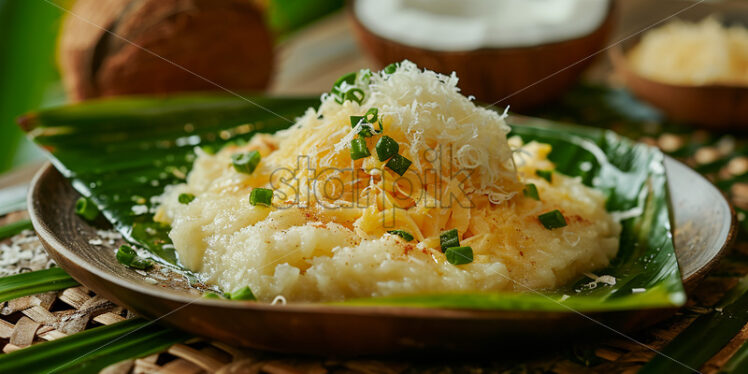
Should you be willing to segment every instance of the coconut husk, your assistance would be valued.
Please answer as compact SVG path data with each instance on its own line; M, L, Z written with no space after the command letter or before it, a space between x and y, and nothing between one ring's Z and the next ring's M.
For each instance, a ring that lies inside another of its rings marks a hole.
M59 46L59 61L65 87L70 99L75 101L104 96L204 90L260 90L267 87L272 70L273 56L273 42L260 11L251 1L239 0L78 0L64 21Z

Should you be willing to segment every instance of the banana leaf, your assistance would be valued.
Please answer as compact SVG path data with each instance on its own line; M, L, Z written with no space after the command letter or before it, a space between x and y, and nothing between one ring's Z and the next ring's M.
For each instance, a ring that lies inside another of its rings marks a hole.
M19 120L31 139L49 151L52 161L82 195L90 197L104 214L127 239L148 249L156 256L172 264L179 263L167 237L169 227L152 222L151 198L162 193L164 186L182 181L190 169L196 146L218 147L229 142L245 141L258 132L273 132L291 125L290 119L319 102L317 98L290 98L250 97L249 101L221 94L193 94L164 98L125 98L95 101L32 113ZM617 277L615 286L581 287L591 279L581 279L556 291L517 293L467 293L361 299L346 301L347 305L396 305L462 308L596 311L680 306L686 301L674 252L669 217L667 183L663 163L663 155L656 149L636 143L605 130L568 125L531 118L514 117L519 119L512 131L526 140L537 140L554 146L549 157L563 174L580 177L584 183L601 190L608 196L607 209L612 212L639 212L624 220L619 253L608 268L597 273ZM133 212L134 205L148 206L148 212Z

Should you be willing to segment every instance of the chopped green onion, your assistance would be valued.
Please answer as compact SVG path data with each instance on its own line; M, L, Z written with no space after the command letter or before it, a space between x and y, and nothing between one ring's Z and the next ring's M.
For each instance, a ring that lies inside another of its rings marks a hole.
M360 121L364 119L364 116L350 116L350 119L351 127L354 128L357 126Z
M255 150L243 153L239 153L232 155L232 162L234 167L236 171L241 173L250 174L255 170L261 160L261 156L259 152Z
M473 262L473 252L472 248L468 246L469 247L452 247L447 249L445 253L446 258L448 262L454 265L458 265L467 264Z
M133 268L142 270L146 270L152 267L154 263L150 260L139 257L136 257L130 264L129 266Z
M405 173L412 163L410 160L398 154L396 154L384 165L389 168L399 175L401 176Z
M383 132L383 125L382 118L380 117L377 122L379 126L379 130L378 131L374 130L379 133Z
M363 101L363 91L357 88L350 88L346 87L346 91L342 91L341 87L344 83L350 86L354 85L356 80L357 75L356 71L348 74L341 76L334 84L331 90L331 94L335 95L335 102L342 104L346 100L351 100L359 102ZM348 93L352 91L358 91L353 93ZM355 96L357 92L360 96Z
M138 256L135 250L131 247L127 245L122 245L118 250L115 256L118 262L126 266L137 269L146 270L153 266L153 262L147 259L142 258Z
M440 244L442 252L445 252L448 248L453 247L459 247L459 240L458 233L457 229L450 229L452 230L445 231L440 234Z
M202 295L203 298L208 299L220 299L223 298L219 295L215 293L211 292L207 292Z
M334 83L332 91L335 92L344 82L348 84L349 85L353 85L355 82L357 73L356 72L352 72L339 77Z
M567 226L567 223L562 213L558 210L554 210L540 215L538 218L545 228L550 230Z
M397 154L399 150L399 145L395 140L388 136L384 135L378 141L375 148L379 161L384 161Z
M391 63L391 64L387 66L383 69L384 73L389 74L391 74L395 72L398 66L398 63Z
M362 122L366 123L365 118L364 116L350 116L351 127L354 128L361 122ZM359 136L366 137L370 137L373 135L372 134L369 127L365 126L363 126L363 128L358 132Z
M401 230L389 230L391 231L386 231L390 234L399 236L405 240L407 242L411 242L414 238L411 234L405 231Z
M354 101L360 104L363 102L364 98L364 91L358 88L352 88L345 92L343 99L344 101L349 100Z
M81 197L76 201L75 210L76 214L88 221L93 221L99 214L99 210L93 202L87 198Z
M364 116L366 122L372 124L376 122L378 118L378 108L370 108L366 113Z
M271 206L272 199L273 195L273 191L269 189L263 188L255 188L251 191L250 198L250 204L254 206L259 205L267 206Z
M361 81L366 84L369 84L371 79L372 73L369 69L364 69L361 77Z
M131 247L127 245L122 245L118 250L115 255L118 262L124 265L129 266L137 256L136 251Z
M525 196L536 200L540 200L539 195L537 188L535 184L529 183L530 184L526 184L523 190L524 197Z
M365 140L360 138L356 138L351 141L351 151L350 149L351 158L354 160L367 157L371 155L369 151Z
M553 171L551 170L536 170L536 175L548 181L548 182L552 182L552 175Z
M252 300L252 301L256 300L256 298L251 290L248 286L243 287L243 288L235 290L228 295L230 300Z
M190 193L183 193L179 195L178 198L179 203L184 204L188 204L192 202L195 198L195 195Z

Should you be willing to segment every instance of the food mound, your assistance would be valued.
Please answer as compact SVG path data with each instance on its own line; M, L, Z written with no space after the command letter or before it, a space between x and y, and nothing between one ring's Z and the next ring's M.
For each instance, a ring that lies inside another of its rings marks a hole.
M272 135L258 134L246 144L227 146L213 155L197 149L198 156L186 183L166 188L156 219L171 224L171 237L183 265L199 274L205 282L228 292L248 286L260 301L269 301L282 294L288 301L327 301L383 296L464 292L522 291L555 288L583 274L607 266L618 250L620 226L606 211L603 194L553 170L555 166L547 159L551 146L507 137L510 130L501 114L478 106L458 91L456 77L421 70L407 60L376 73L365 70L341 77L316 111L310 108L291 128Z

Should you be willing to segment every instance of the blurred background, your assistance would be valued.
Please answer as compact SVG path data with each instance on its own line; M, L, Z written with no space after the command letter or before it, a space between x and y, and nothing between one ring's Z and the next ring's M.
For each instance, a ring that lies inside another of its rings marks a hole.
M629 69L612 67L616 51L638 40L643 34L676 18L697 21L718 13L720 21L733 26L746 11L746 1L627 0L623 1L590 0L534 1L524 2L471 0L466 2L403 0L371 1L315 0L0 0L0 173L43 159L39 151L22 137L15 118L34 109L103 96L222 89L283 95L316 95L327 90L339 75L361 68L377 68L406 57L423 66L446 73L457 70L462 90L483 102L509 105L516 112L615 128L619 118L606 113L592 113L601 105L629 105L624 111L631 118L647 123L675 118L674 122L710 125L719 132L732 131L747 120L732 108L712 111L728 113L727 119L697 119L667 111L669 103L657 103L657 97L672 96L670 92L638 82ZM485 14L499 18L504 10L527 16L504 18L505 28L483 30L483 39L459 32L451 41L449 27L465 29L464 25L491 24ZM736 44L730 47L748 57L747 44ZM652 142L643 132L634 136ZM646 95L653 90L658 94L653 100ZM676 107L693 107L677 100Z

